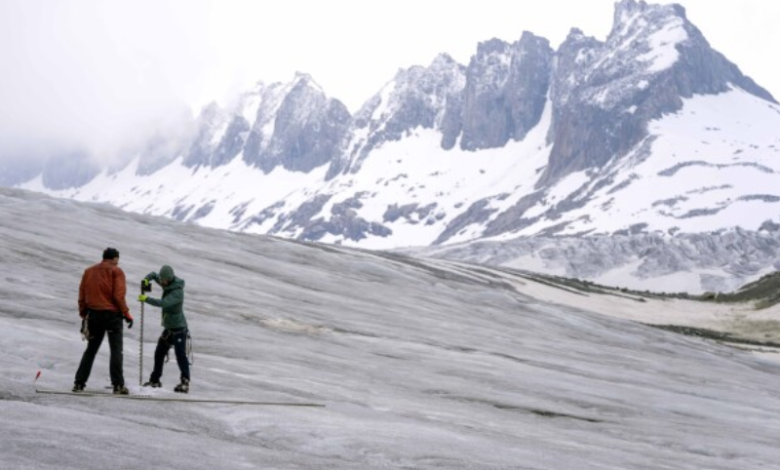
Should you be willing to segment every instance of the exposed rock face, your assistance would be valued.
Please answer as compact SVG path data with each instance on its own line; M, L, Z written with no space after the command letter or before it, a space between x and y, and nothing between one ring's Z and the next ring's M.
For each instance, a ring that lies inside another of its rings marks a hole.
M400 140L418 128L435 129L442 133L441 146L447 151L459 143L463 150L474 150L503 147L509 140L521 140L539 121L545 106L552 62L554 54L547 40L526 32L519 41L511 44L495 39L480 44L468 67L462 66L446 55L439 55L428 68L418 66L403 70L379 93L370 99L355 116L350 139L341 158L333 162L328 173L329 179L343 171L358 172L363 160L382 143Z
M258 106L254 114L254 122L248 135L243 151L243 158L246 163L260 168L268 174L275 166L273 162L263 157L272 139L275 129L276 116L280 106L285 97L285 86L277 82L267 87L261 85L258 94L260 98Z
M189 167L206 166L211 166L211 157L213 150L213 142L215 135L221 123L227 119L224 112L217 103L211 103L202 110L196 124L196 131L188 150L184 158L184 164Z
M99 165L92 161L91 157L87 153L81 152L68 153L70 154L59 155L48 159L42 173L42 182L47 187L56 190L61 190L71 188L77 188L86 184L94 178L101 170Z
M327 163L336 158L350 122L351 115L340 101L327 98L307 75L299 75L291 88L285 93L275 112L270 113L268 109L263 107L258 111L258 122L268 125L270 121L269 117L273 115L273 132L265 135L255 126L245 149L245 161L270 173L277 165L292 171L308 172Z
M12 186L22 182L29 181L42 173L44 165L45 158L41 157L33 158L26 154L19 156L4 154L0 155L0 186Z
M186 139L170 139L158 134L154 136L147 142L145 147L141 152L137 170L137 174L141 176L147 176L153 174L168 165L178 156L184 154L187 149L187 143ZM130 163L127 158L125 164ZM117 169L123 169L123 165Z
M242 116L234 116L231 120L222 138L217 146L214 150L210 158L212 166L220 166L228 163L242 151L246 137L250 128L249 122Z
M266 85L259 82L255 89L244 94L227 109L213 103L203 109L197 121L195 134L184 159L185 165L192 167L204 166L214 168L227 164L240 155L247 164L257 167L268 173L278 166L293 171L308 172L315 168L328 164L339 155L340 148L351 119L350 113L340 101L327 98L324 93L308 75L298 74L291 83Z
M447 120L458 119L456 114L447 115L446 111L450 109L460 110L461 95L465 85L465 67L457 63L445 53L435 59L429 67L415 66L398 72L393 80L374 96L356 113L342 150L343 154L332 162L326 178L331 179L342 172L358 172L363 160L377 147L386 142L401 140L416 128L431 129L441 129L447 127L458 127L457 122L451 123ZM443 140L449 139L445 134Z
M378 223L368 221L359 216L354 209L361 208L360 194L356 194L353 198L332 206L329 218L317 217L329 200L329 196L321 195L303 204L296 210L280 217L270 233L277 233L293 227L303 227L302 234L297 238L304 240L320 240L327 235L341 235L350 240L358 241L369 235L385 237L392 234L391 230Z
M637 288L643 285L652 284L653 280L678 273L689 273L682 277L699 280L687 286L669 287L655 291L701 293L706 291L729 292L764 273L780 269L780 230L749 231L736 229L706 234L682 234L672 237L661 234L628 234L603 237L541 237L523 238L505 242L479 242L466 245L430 249L421 253L437 257L522 269L529 265L536 271L587 280L598 280L615 270L624 273L608 282L613 285L618 278L623 286Z
M476 55L472 58L467 70L467 83L461 100L463 104L460 117L462 136L459 147L466 150L502 147L510 140L521 140L539 121L546 102L550 76L550 67L554 53L547 40L526 32L518 42L511 44L495 39L480 44ZM450 134L445 134L445 143L454 142L452 129L446 129Z
M579 30L572 31L557 53L558 60L552 77L553 122L548 137L553 144L548 166L536 186L546 185L574 171L600 167L613 158L624 156L647 136L647 123L651 120L680 109L684 98L697 94L718 94L736 86L765 99L774 101L771 95L742 74L737 67L711 48L699 30L687 20L684 9L678 5L650 5L632 0L623 0L616 5L613 27L605 43L583 36Z

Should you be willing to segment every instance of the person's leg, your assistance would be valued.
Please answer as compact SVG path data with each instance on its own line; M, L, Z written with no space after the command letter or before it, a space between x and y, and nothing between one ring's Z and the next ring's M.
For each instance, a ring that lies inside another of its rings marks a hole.
M180 380L189 382L190 378L190 373L189 362L186 354L187 330L185 330L173 336L174 348L177 361L180 371Z
M91 373L95 357L102 343L105 333L105 329L99 317L100 314L90 314L87 321L90 335L88 339L87 347L83 355L78 369L75 376L75 384L85 386Z
M110 374L113 387L124 386L123 365L123 319L120 313L117 315L111 314L107 324L108 341L111 353L110 360Z
M168 340L169 332L165 329L158 340L155 352L154 361L154 366L153 371L150 377L150 382L155 383L159 382L163 373L163 368L164 360L170 347Z

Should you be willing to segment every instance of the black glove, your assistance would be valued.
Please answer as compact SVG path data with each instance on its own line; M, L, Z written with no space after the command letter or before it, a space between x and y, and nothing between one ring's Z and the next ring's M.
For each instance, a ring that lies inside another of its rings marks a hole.
M131 329L133 325L134 322L132 318L124 317L125 320L128 325L128 329Z

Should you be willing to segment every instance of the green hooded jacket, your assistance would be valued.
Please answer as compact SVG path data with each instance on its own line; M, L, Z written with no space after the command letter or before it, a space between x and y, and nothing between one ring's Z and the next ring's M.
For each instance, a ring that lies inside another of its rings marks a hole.
M187 324L183 309L185 280L173 276L172 282L163 287L163 293L160 299L149 297L144 302L150 305L162 308L162 326L166 329L173 329L186 328ZM147 280L156 282L161 285L159 277L157 273L153 272L146 276Z

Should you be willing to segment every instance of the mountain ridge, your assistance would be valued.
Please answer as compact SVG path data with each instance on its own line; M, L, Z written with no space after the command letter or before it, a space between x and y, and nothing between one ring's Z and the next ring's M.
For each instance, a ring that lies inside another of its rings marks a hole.
M531 236L577 237L629 233L705 233L731 227L753 230L780 222L778 179L780 140L774 131L780 124L780 108L772 96L711 47L679 6L623 0L616 3L613 28L605 41L599 41L574 28L556 51L545 39L526 32L514 43L494 39L480 43L467 66L446 55L437 56L429 66L403 69L353 116L337 99L329 98L310 76L300 73L288 84L259 85L230 108L206 107L187 151L165 157L166 164L152 172L143 154L119 170L99 173L74 161L52 164L43 176L20 185L62 197L106 201L123 208L228 229L366 247L393 248L415 245L447 245L471 241L498 241Z

